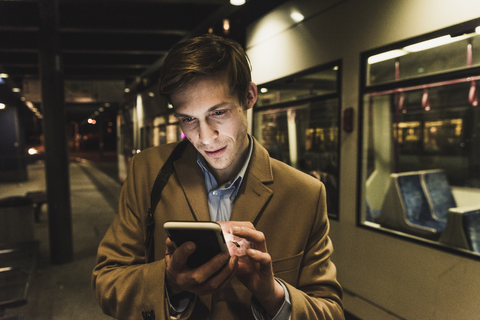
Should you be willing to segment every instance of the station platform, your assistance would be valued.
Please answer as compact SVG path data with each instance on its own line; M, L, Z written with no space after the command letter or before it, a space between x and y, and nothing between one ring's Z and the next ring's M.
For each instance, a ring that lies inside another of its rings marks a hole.
M95 265L96 253L98 245L116 214L118 205L118 198L121 187L120 183L91 162L78 158L70 162L71 209L74 255L74 262L60 265L53 265L50 261L50 249L48 227L48 204L42 206L42 211L34 227L35 239L39 241L39 249L36 267L29 287L27 304L20 307L6 309L4 315L0 319L48 320L73 319L79 320L104 319L113 319L103 314L95 299L91 286L91 274ZM24 196L28 192L45 190L45 166L41 161L28 166L28 181L20 183L0 183L0 198L12 196Z

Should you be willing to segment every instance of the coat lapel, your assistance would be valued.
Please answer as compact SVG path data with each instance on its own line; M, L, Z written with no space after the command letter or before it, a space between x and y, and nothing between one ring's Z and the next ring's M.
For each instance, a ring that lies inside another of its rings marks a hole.
M273 182L273 176L268 153L253 137L254 147L249 166L234 204L230 221L231 220L242 221L249 221L254 224L258 216L266 205L273 194L272 190L265 185Z
M196 162L197 158L197 150L189 143L181 158L174 163L175 171L193 214L195 220L200 221L209 221L210 219L207 196L207 192L205 186L205 182L203 173Z

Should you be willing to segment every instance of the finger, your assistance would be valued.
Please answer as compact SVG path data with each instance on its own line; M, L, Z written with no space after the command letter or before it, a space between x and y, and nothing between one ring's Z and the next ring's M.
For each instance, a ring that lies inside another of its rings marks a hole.
M255 246L256 249L266 252L266 245L265 236L263 232L253 229L246 227L236 225L232 227L233 234L236 236L244 238L249 241L253 242Z
M167 238L166 241L166 255L172 255L174 253L175 249L175 247L173 243L170 239L171 238Z
M253 249L248 249L246 252L250 259L262 265L267 265L269 266L271 262L271 257L268 253Z
M228 260L229 262L230 257L228 253L220 253L207 262L195 269L195 281L198 283L202 283L206 281L225 266Z
M252 223L248 221L226 221L224 222L217 222L222 228L222 230L223 232L232 233L232 227L236 226L248 228L253 229L255 229Z
M191 242L192 241L187 241L177 248L173 253L171 257L171 261L169 267L174 268L180 270L184 268L186 268L186 263L189 256L194 252L196 248L195 243Z
M232 256L227 264L215 274L209 278L202 284L196 287L196 291L198 295L210 294L216 291L221 290L228 284L235 275L238 266L237 262L239 258Z

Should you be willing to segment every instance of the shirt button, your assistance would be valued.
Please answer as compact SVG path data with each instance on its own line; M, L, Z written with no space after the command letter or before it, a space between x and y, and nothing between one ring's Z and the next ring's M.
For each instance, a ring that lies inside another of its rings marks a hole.
M213 195L216 196L217 196L218 192L215 190L214 192L213 190Z

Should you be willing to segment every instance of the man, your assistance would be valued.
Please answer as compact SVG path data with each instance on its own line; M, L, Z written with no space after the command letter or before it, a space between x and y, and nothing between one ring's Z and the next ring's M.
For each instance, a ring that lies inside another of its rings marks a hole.
M336 270L330 259L333 248L328 235L329 223L327 218L325 188L319 181L279 161L270 158L266 150L252 137L247 134L247 110L253 107L257 98L257 89L251 78L248 59L238 43L212 35L205 35L175 45L164 61L160 78L160 92L171 102L183 132L190 143L175 164L175 171L168 181L154 214L156 227L154 237L155 261L147 264L145 246L147 213L150 203L150 193L156 176L176 144L172 144L145 150L132 159L126 181L122 189L119 213L99 246L97 261L93 274L93 286L98 300L105 313L121 319L173 319L343 319L341 296L342 290L336 279ZM167 220L220 221L223 230L252 244L243 257L221 253L197 269L189 269L186 265L187 258L195 249L195 243L187 242L176 249L161 227Z

